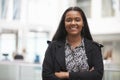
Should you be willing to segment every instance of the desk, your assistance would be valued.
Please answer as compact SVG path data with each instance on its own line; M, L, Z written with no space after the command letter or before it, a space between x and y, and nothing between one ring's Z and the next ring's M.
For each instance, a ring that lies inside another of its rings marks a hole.
M29 63L18 61L9 62L8 60L8 62L2 61L0 63L0 80L42 80L41 77L41 65L39 64Z
M8 62L10 61L6 62L2 61L1 63L0 61L0 80L42 80L41 77L41 64L28 63L24 62L14 61L16 62L12 61L14 62ZM117 66L116 64L107 64L109 65L104 65L104 70L105 68L104 73L104 75L103 80L120 80L120 65Z
M103 80L120 80L120 65L114 64L107 64L105 65L104 66L104 75Z

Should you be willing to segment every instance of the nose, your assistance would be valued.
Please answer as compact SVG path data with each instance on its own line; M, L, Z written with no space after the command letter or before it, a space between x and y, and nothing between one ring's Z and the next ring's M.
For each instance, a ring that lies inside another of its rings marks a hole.
M72 20L71 24L75 24L75 20Z

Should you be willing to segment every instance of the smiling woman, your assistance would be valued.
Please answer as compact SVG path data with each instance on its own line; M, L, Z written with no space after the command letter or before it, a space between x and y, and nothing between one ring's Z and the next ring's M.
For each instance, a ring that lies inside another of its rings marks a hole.
M78 36L82 33L80 33L84 24L83 23L82 17L81 16L79 12L77 11L70 11L66 14L65 23L65 27L68 34L69 35L78 35Z
M78 7L69 7L64 13L61 19L60 23L56 32L53 38L46 51L45 56L42 67L42 79L45 80L102 80L103 74L103 63L101 51L101 45L93 40L90 32L86 17L83 11Z

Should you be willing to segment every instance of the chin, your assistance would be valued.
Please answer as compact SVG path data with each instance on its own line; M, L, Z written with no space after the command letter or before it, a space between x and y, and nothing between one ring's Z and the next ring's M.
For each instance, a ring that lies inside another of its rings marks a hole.
M73 36L80 35L79 33L70 33L69 35Z

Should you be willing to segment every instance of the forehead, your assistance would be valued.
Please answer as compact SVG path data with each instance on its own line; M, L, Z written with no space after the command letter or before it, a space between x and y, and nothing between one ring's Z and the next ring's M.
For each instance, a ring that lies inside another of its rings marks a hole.
M69 11L66 13L66 17L71 16L80 16L81 18L81 15L79 11L77 11L71 10L73 11Z

